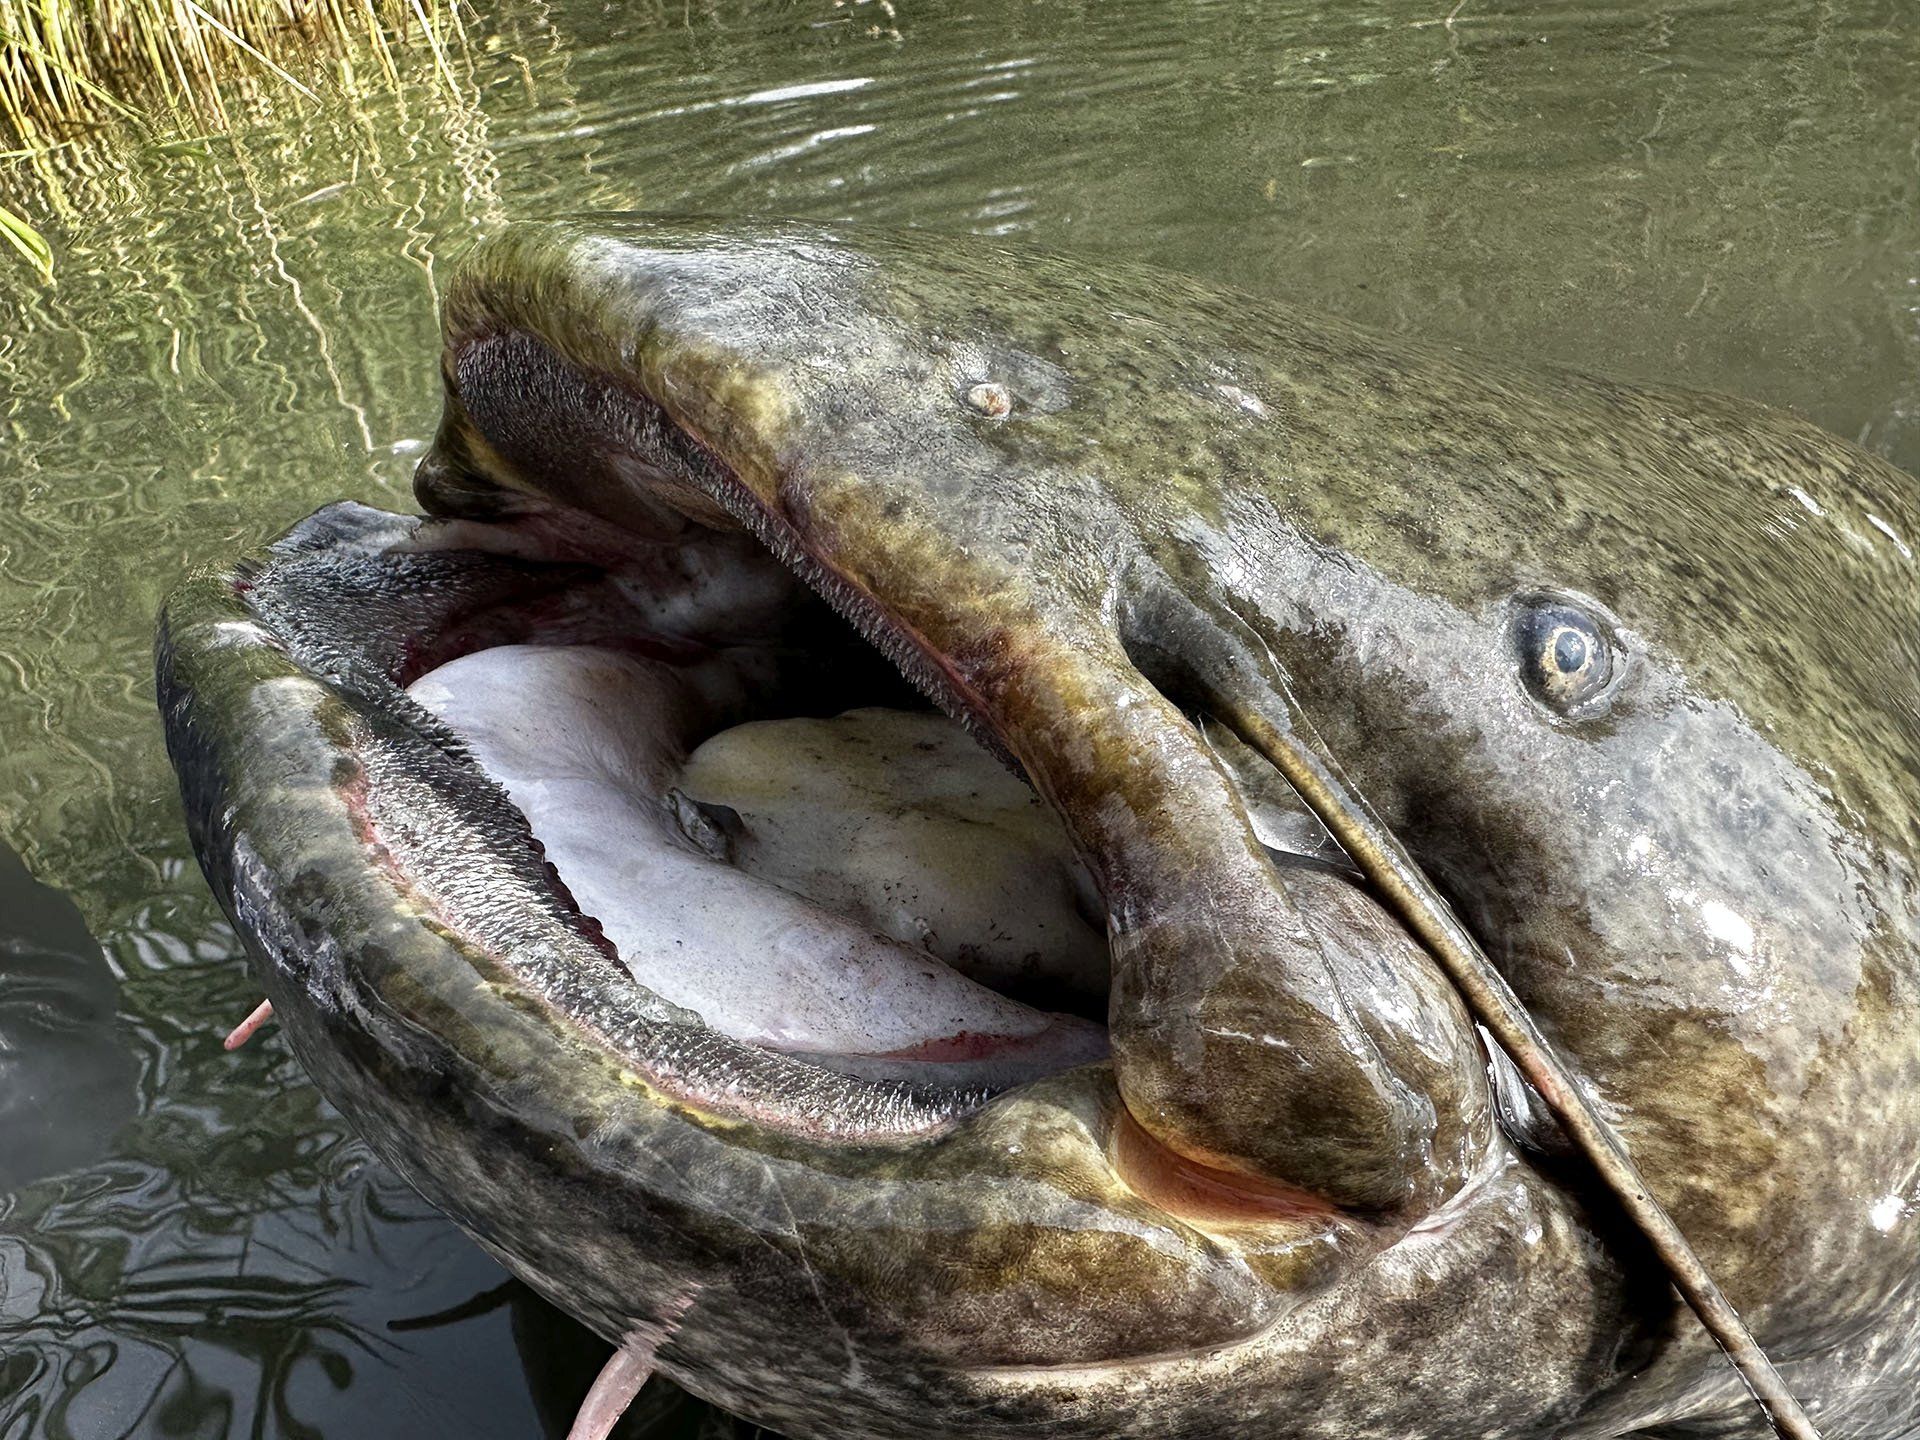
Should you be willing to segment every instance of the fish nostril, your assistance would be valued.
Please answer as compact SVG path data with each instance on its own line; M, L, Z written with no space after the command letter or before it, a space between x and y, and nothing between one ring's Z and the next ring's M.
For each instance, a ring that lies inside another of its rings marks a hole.
M968 407L989 419L1003 419L1010 415L1012 408L1012 397L1006 386L996 382L988 381L975 384L966 391L963 398Z

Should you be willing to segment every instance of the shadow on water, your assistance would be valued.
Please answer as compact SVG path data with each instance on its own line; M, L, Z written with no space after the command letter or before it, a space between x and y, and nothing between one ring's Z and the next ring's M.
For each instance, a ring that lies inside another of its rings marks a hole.
M558 1436L606 1348L518 1286L369 1156L272 1035L231 1057L218 1038L258 997L189 856L151 702L149 644L158 601L183 572L260 541L334 497L405 506L410 468L437 419L436 305L449 258L481 226L582 208L804 215L983 232L1149 259L1398 330L1785 403L1913 468L1920 460L1920 98L1897 0L1524 7L1468 2L1094 4L1091 0L693 0L609 6L507 2L472 18L454 86L413 55L397 84L361 84L325 104L261 102L227 134L108 136L0 173L0 202L34 215L56 249L58 284L0 269L0 834L39 883L0 866L0 1437ZM633 1425L638 1434L711 1437L731 1423L663 1389Z
M225 1061L214 1034L176 1039L171 1053L126 1044L116 1033L116 980L69 900L33 882L14 856L0 853L0 1133L0 1186L0 1436L84 1440L115 1436L325 1435L345 1413L352 1435L562 1434L611 1348L501 1272L371 1159L271 1042L238 1061L226 1082L204 1071ZM618 1433L659 1440L751 1434L664 1384L653 1388ZM210 1105L195 1104L196 1079L224 1092ZM150 1099L136 1115L136 1079Z
M0 913L14 918L0 936L0 1137L0 1190L16 1190L42 1177L80 1166L99 1157L134 1108L135 1061L114 1030L118 985L76 907L56 892L36 884L16 856L0 849Z

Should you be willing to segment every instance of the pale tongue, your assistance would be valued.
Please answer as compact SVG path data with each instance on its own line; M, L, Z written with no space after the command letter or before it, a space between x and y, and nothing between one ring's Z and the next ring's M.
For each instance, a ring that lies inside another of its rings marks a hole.
M768 678L738 656L689 668L590 647L513 646L487 650L450 662L415 682L409 693L462 736L476 759L517 804L583 912L597 919L636 980L735 1038L874 1075L895 1074L959 1084L1005 1085L1104 1056L1105 1029L1088 1021L1040 1012L962 976L932 954L731 865L713 827L694 824L695 844L670 794L680 781L687 737L701 733L709 715ZM778 853L792 859L801 825L791 807L780 816ZM705 767L733 795L748 777L724 765ZM756 825L749 807L739 839L743 850L754 847ZM782 764L779 747L761 747L760 763ZM846 831L829 827L820 844L843 844ZM1022 901L1009 896L1009 919Z

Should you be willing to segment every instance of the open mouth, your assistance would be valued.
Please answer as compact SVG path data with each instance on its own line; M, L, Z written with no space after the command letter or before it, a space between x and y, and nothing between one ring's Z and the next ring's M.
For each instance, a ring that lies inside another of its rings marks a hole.
M1057 815L998 757L906 682L888 661L743 532L662 515L653 535L548 510L499 522L425 521L392 557L411 565L486 569L485 604L459 606L389 646L389 677L444 726L525 820L560 904L574 910L640 986L728 1039L857 1081L906 1086L951 1117L1004 1090L1107 1057L1110 971L1106 906ZM1213 735L1277 864L1340 870L1337 846L1229 737ZM338 597L343 619L365 612L351 596Z
M356 827L404 899L595 1043L698 1107L804 1133L881 1138L948 1124L995 1095L1114 1055L1128 1115L1179 1156L1369 1209L1394 1209L1455 1185L1476 1144L1481 1051L1418 943L1369 890L1290 777L1176 696L1178 649L1126 653L1097 650L1091 671L1047 622L1018 618L1005 599L924 582L917 614L855 580L844 553L736 467L759 463L736 433L726 460L644 387L580 367L529 336L495 330L451 350L448 420L415 481L425 522L333 506L282 541L247 602L310 672L337 681L342 654L359 655ZM877 515L853 522L888 555L965 556L952 536ZM1140 617L1127 625L1160 637L1181 635L1183 618ZM754 400L714 408L710 422L737 429ZM953 614L980 616L972 634L927 634Z
M756 480L754 442L733 435L727 458L667 410L656 389L582 367L523 334L493 331L450 350L448 419L415 480L427 521L332 506L282 541L246 601L308 673L349 689L348 780L331 782L399 899L518 993L668 1096L792 1133L874 1139L928 1133L1009 1090L1109 1058L1127 1118L1179 1162L1365 1212L1432 1205L1474 1172L1484 1141L1485 1056L1458 1003L1415 936L1365 882L1295 778L1247 739L1248 718L1180 702L1183 667L1213 641L1151 595L1075 651L1071 619L1037 617L966 569L968 521L915 532L912 520L861 514L837 541ZM850 553L962 564L945 579L865 579ZM709 409L708 426L741 427L752 397Z
M573 643L539 623L522 642L478 650L437 666L410 684L409 694L449 725L522 813L574 904L596 923L636 981L728 1037L859 1077L997 1090L1105 1056L1105 910L1053 814L953 721L928 708L899 708L909 697L843 645L808 648L742 636L725 643L667 641L629 613L634 629ZM603 574L593 579L603 623L619 607Z
M425 461L417 484L427 509L460 518L427 520L398 547L412 563L492 566L486 603L417 607L386 676L436 719L524 819L554 892L639 986L699 1026L761 1054L917 1097L914 1107L842 1105L918 1127L972 1110L993 1094L1107 1057L1110 972L1107 907L1060 818L1010 766L999 736L946 682L940 661L859 596L849 596L766 516L732 470L644 392L572 370L538 342L510 333L468 343L456 362L463 430ZM1353 877L1338 847L1282 779L1223 734L1206 737L1273 862ZM582 484L609 501L586 510L471 478L503 465L548 490ZM806 1124L824 1108L811 1086L773 1083L755 1113ZM346 603L341 626L365 628L365 609ZM490 453L478 467L461 453L476 443Z

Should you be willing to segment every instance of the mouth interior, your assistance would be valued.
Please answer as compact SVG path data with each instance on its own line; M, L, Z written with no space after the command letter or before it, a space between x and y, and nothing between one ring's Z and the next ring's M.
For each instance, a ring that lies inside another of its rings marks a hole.
M461 652L418 675L408 693L452 728L521 811L579 911L596 922L636 980L730 1037L860 1077L999 1090L1105 1057L1108 968L1105 908L1055 814L954 721L927 706L806 591L770 578L771 556L732 544L744 536L686 540L605 571L561 594L506 610L437 648ZM690 560L688 547L726 550L718 563Z

